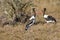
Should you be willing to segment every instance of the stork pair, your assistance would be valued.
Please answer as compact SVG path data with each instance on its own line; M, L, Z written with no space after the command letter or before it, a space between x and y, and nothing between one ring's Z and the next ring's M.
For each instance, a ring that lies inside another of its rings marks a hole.
M36 17L36 15L35 8L32 8L33 14L30 18L29 20L29 24L28 22L25 29L26 30L35 23ZM46 10L46 8L44 8L43 13L43 18L44 18L46 23L54 23L55 22L56 24L56 19L53 17L49 15L47 15L45 14Z

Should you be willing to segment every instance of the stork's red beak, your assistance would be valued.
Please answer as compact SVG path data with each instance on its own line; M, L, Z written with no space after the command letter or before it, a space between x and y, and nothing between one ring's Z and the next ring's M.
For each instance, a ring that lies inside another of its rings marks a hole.
M40 10L41 11L36 11L36 14L42 14L44 12Z

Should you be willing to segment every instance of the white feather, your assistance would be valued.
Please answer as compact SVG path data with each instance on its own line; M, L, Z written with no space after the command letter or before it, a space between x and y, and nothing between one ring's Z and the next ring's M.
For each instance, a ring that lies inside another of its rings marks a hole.
M32 15L31 18L29 20L35 19L34 15L33 17Z
M52 23L53 22L54 24L54 21L50 20L51 21L45 21L48 23Z
M48 16L49 15L44 15L44 18L47 18Z

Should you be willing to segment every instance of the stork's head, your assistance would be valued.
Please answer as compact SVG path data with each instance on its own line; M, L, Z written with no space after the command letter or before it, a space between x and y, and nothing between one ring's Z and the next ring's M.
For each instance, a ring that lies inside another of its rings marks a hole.
M35 8L32 8L33 12L35 12Z
M33 15L36 16L36 13L35 8L32 8L33 12Z
M44 11L46 11L46 8L44 8Z
M46 8L43 8L43 17L45 14Z

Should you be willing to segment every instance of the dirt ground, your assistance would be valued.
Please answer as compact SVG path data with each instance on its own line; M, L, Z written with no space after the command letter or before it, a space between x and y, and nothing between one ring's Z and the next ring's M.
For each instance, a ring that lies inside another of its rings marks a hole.
M0 40L60 40L60 0L33 0L33 3L38 6L36 6L38 12L40 12L40 10L44 9L42 8L47 8L46 14L51 15L56 18L57 22L56 24L50 23L47 24L47 23L44 24L40 23L36 25L32 25L26 32L25 27L26 24L19 24L14 26L14 27L11 25L7 25L3 27L0 27ZM40 21L44 21L42 14L38 13L40 14L37 14L37 20ZM2 0L2 1L3 1L4 0ZM0 8L0 10L1 10L1 9ZM1 12L0 11L0 13L1 13Z

